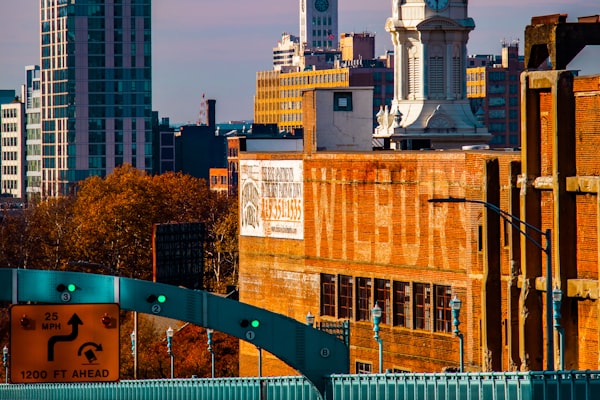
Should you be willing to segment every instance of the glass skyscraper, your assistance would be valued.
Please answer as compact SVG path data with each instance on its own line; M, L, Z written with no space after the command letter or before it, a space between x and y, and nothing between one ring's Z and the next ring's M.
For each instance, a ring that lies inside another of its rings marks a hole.
M53 196L71 193L78 181L90 176L104 176L120 165L128 163L139 169L152 172L152 111L151 62L151 0L41 0L40 18L41 28L42 135L42 196Z
M26 82L24 96L23 100L25 105L26 119L26 143L27 147L26 156L27 165L26 172L26 192L28 200L32 200L39 199L41 195L42 171L42 160L41 109L41 89L40 68L37 64L25 67L26 73Z

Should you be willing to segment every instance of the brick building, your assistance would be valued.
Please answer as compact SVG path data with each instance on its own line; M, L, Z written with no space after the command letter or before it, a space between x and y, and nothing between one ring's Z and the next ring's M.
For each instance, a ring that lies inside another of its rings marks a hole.
M315 129L318 113L306 94L303 102L305 121L305 147L302 153L274 154L240 153L240 300L304 321L308 311L319 321L350 321L350 372L373 372L379 356L369 312L376 300L382 307L383 369L417 372L435 372L458 365L458 339L452 334L450 300L454 295L462 300L460 328L465 337L465 371L538 370L560 368L567 370L597 370L600 366L600 313L598 280L600 276L600 165L597 158L600 127L600 76L576 77L567 70L537 71L535 67L549 57L558 69L570 62L559 56L570 37L590 38L589 31L600 33L599 24L570 24L560 19L551 29L532 23L534 31L525 37L556 44L546 48L533 41L526 48L525 63L530 70L521 74L522 151L473 150L349 152L320 151L313 145L323 133ZM452 196L490 203L549 234L552 244L552 286L563 293L560 323L564 331L564 348L560 349L558 331L547 327L553 323L551 304L547 303L546 244L543 236L527 228L527 237L499 215L477 203L431 203L427 200ZM240 374L256 375L258 350L246 343L240 345ZM269 355L263 355L263 375L294 373Z
M487 128L492 135L489 145L494 148L511 147L519 147L520 117L520 87L519 80L520 74L523 70L523 63L518 54L518 42L502 42L502 53L500 57L488 56L487 58L474 56L469 57L469 65L475 64L466 70L467 79L466 83L467 95L473 111Z

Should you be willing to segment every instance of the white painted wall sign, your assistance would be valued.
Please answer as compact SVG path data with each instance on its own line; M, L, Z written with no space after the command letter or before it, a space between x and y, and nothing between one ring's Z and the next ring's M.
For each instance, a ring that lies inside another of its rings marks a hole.
M303 168L301 160L240 160L240 235L247 236L281 238L303 240L303 226L304 222L303 207Z

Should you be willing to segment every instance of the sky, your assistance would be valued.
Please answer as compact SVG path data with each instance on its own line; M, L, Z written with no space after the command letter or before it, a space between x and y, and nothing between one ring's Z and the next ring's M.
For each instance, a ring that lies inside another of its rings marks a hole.
M152 7L153 73L153 109L159 112L160 117L169 117L172 123L194 123L198 118L202 94L211 99L216 99L216 122L252 119L256 72L272 69L272 50L283 32L299 35L298 0L154 0ZM468 13L475 21L476 27L469 37L468 54L500 54L502 41L520 40L520 53L523 53L524 31L533 16L560 13L569 15L568 22L576 22L577 17L600 14L600 3L595 0L470 0ZM0 15L0 89L13 89L18 91L25 78L25 65L39 64L39 0L0 0L3 11ZM371 31L376 34L376 56L392 49L390 35L384 29L386 19L391 16L391 0L339 0L339 33ZM569 65L569 69L580 69L582 74L600 73L600 46L589 46Z

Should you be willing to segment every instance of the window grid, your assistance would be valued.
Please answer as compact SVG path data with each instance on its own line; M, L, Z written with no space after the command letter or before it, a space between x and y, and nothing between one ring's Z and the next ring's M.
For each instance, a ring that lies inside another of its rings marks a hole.
M389 280L379 279L375 279L375 300L378 304L382 310L381 323L386 324L391 324L391 320L390 303L391 303L390 282Z
M451 299L452 291L450 286L435 285L435 314L436 312L435 328L436 332L445 332L449 333L452 332L452 319L450 303Z
M364 362L356 361L355 367L356 369L356 374L371 374L372 372L372 365L373 364Z
M407 328L411 328L411 297L410 284L406 282L399 282L395 281L393 284L393 325Z
M370 321L371 293L371 288L372 284L370 278L364 278L360 277L356 279L357 283L357 297L356 295L357 303L357 310L356 321Z
M338 318L344 318L351 319L352 317L353 288L353 279L351 276L341 275L339 276L338 313Z
M335 316L335 276L328 274L321 274L321 315Z
M415 283L414 286L414 297L415 305L414 303L415 313L415 329L431 331L431 288L429 284Z

